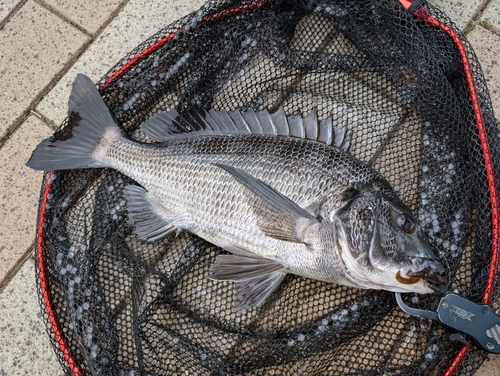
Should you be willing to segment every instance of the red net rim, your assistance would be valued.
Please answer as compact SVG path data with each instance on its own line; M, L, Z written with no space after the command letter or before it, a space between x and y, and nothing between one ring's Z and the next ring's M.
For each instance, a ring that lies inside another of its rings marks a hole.
M413 12L414 17L445 32L454 44L461 61L471 105L473 111L485 167L491 213L491 256L488 271L488 276L481 300L482 304L490 304L499 267L500 227L498 195L492 158L481 108L471 67L465 47L460 37L452 28L432 17L422 5ZM71 350L67 339L60 325L51 295L45 256L45 235L44 228L48 197L52 187L53 171L49 171L41 199L37 229L36 248L38 275L45 310L48 316L50 328L62 354L71 372L76 376L83 376L84 374ZM102 90L108 87L138 63L165 45L177 35L182 33L186 30L182 28L175 32L168 34L130 59L108 77L98 89ZM199 25L202 26L208 23L222 18L231 17L251 9L272 2L272 0L259 0L240 6L234 7L222 12L204 16ZM461 348L442 375L449 376L455 374L461 367L472 347L471 342ZM413 0L400 0L401 4L407 9L412 5Z

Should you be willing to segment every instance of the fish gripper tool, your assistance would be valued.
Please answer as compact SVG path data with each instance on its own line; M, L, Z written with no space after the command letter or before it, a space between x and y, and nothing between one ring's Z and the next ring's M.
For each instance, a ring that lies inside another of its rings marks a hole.
M428 310L418 309L410 307L404 303L400 292L395 293L396 300L400 308L405 312L413 316L430 319L435 321L442 325L467 336L479 347L489 352L499 354L500 352L500 316L496 315L488 305L475 303L454 293L448 292L441 298L435 310Z

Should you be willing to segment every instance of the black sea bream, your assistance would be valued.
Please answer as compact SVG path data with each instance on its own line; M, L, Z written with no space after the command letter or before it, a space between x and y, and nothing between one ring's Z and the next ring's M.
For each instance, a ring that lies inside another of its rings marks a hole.
M69 102L69 110L72 120L67 129L41 142L26 165L37 170L52 170L107 167L115 169L135 180L139 184L125 187L129 222L140 239L155 241L177 231L187 230L231 253L218 256L210 271L210 277L217 280L230 280L239 283L234 303L239 310L261 304L279 284L287 273L354 287L404 292L430 293L432 285L444 282L440 274L444 269L425 240L423 230L409 209L400 201L387 182L380 174L342 149L328 144L335 143L341 147L341 130L332 129L331 119L319 122L314 114L305 118L285 116L282 109L272 115L265 111L232 112L208 110L189 110L190 116L182 117L175 112L157 114L143 124L142 129L149 136L161 142L154 144L141 143L129 138L115 122L93 83L85 76L79 75L75 81ZM324 142L309 139L318 138Z

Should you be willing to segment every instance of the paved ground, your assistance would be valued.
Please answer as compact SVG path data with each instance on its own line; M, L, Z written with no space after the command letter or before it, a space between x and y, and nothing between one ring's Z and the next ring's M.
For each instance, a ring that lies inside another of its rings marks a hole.
M2 190L0 197L0 375L62 375L61 371L48 340L39 310L35 288L34 265L32 260L37 202L42 174L33 172L24 166L34 146L42 139L51 134L64 117L70 84L78 72L84 73L96 80L137 44L170 22L200 7L204 0L184 0L180 2L160 0L0 0L0 179ZM434 0L456 23L462 30L466 30L485 73L496 112L500 114L500 66L497 59L500 51L500 0L480 0L460 1ZM477 375L500 375L500 356L490 356Z

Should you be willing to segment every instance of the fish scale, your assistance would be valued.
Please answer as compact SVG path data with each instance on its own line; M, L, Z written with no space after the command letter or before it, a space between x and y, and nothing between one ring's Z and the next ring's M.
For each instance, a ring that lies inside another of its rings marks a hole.
M312 197L319 198L332 189L342 189L339 183L325 176L329 169L324 167L316 169L311 161L318 160L327 151L338 155L340 150L312 147L310 152L305 152L300 159L277 154L272 147L270 136L249 135L241 137L215 136L210 139L186 139L180 144L176 142L164 144L162 148L138 143L123 138L115 142L108 151L105 163L135 180L149 192L162 207L168 208L173 213L185 213L188 223L197 217L199 224L194 232L205 238L215 232L222 240L212 241L219 245L224 243L224 233L228 233L230 237L245 233L251 233L253 248L277 242L267 237L255 226L248 226L256 221L251 219L251 209L247 202L245 188L214 164L219 163L241 168L281 192L286 187L301 187L302 189L288 190L286 195L293 201L305 203ZM301 139L282 139L292 145L287 149L293 151L297 143L303 143ZM318 186L317 181L330 182L329 186ZM258 150L261 155L252 155L253 149ZM267 147L260 148L259 144L267 144ZM205 191L218 193L218 197ZM338 160L334 154L330 160ZM268 156L262 150L268 150Z
M155 241L182 230L189 231L230 252L217 257L209 272L211 279L236 281L235 307L240 310L260 304L271 294L287 273L355 287L407 292L431 293L429 284L445 282L439 275L444 269L425 240L425 235L411 212L397 197L385 179L377 172L348 153L348 148L342 149L343 140L332 136L345 137L346 130L333 130L331 119L320 122L314 112L302 119L286 116L282 109L271 115L267 111L231 113L193 108L185 119L177 111L156 114L143 125L143 132L161 143L149 144L141 143L127 137L114 121L92 82L80 74L75 81L69 103L69 112L73 119L68 128L39 144L27 165L35 169L62 169L88 167L107 167L115 169L135 180L137 184L124 187L128 210L128 222L139 237L147 241ZM323 131L329 144L309 139ZM229 124L232 118L246 121Z
M277 145L276 137L256 135L235 136L220 136L186 139L179 142L165 143L161 149L127 140L118 141L109 149L107 164L135 180L154 196L163 207L171 208L173 212L190 213L191 218L226 218L226 225L238 226L240 214L250 210L245 201L238 198L245 196L243 186L214 165L218 163L238 167L282 193L301 206L306 207L312 204L311 200L322 200L328 192L343 190L354 183L353 175L338 173L331 177L336 165L345 164L343 152L337 149L325 147L321 144L299 139L279 138L285 145ZM206 189L210 192L223 192L223 201L214 199L213 195L205 193ZM233 210L220 210L224 203L231 203ZM377 174L367 172L361 176L380 178ZM357 161L353 160L359 169L369 169ZM299 154L294 151L303 148L303 153ZM324 159L328 161L330 166L323 164ZM212 228L205 231L214 232Z

